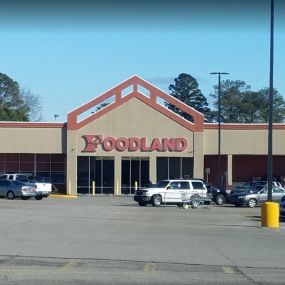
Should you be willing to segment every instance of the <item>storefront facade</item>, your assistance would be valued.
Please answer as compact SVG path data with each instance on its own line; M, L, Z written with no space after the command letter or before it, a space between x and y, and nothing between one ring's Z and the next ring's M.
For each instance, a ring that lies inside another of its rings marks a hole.
M136 187L143 187L162 179L189 177L203 178L215 184L217 173L217 124L205 124L202 114L182 103L138 77L134 76L91 101L68 114L67 123L0 123L0 136L8 139L0 141L0 172L18 172L51 177L61 191L71 194L132 194ZM260 177L266 174L267 134L267 125L226 124L222 125L221 148L223 178L226 184L246 181L253 177ZM285 171L285 125L274 125L274 160L275 174L281 177ZM165 107L165 101L192 116L191 123Z

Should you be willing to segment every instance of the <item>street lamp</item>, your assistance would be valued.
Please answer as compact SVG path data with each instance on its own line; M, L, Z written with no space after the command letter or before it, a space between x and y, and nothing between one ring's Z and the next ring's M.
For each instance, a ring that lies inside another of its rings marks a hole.
M212 72L209 74L214 75L218 75L218 170L217 181L217 185L221 190L221 75L229 75L229 73L225 72Z
M272 169L272 148L273 116L273 64L274 56L273 58L274 50L274 0L271 0L271 9L270 30L270 64L269 85L269 102L268 123L268 155L267 172L268 192L268 196L267 201L272 202Z

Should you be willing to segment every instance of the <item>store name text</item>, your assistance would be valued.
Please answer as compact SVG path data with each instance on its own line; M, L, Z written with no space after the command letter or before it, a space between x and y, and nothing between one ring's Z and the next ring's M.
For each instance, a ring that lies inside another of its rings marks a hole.
M104 151L112 151L114 150L122 152L123 151L131 151L153 152L153 151L164 152L168 151L173 152L180 152L185 151L188 147L188 140L184 138L153 138L150 144L145 137L141 138L135 137L119 137L117 138L109 136L104 138L103 135L83 135L82 138L84 139L86 144L84 150L81 152L95 152L99 145L101 146Z

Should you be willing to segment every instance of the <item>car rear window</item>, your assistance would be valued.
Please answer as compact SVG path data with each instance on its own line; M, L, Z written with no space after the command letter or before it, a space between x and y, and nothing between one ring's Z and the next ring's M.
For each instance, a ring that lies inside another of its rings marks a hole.
M203 184L202 182L197 182L199 181L196 182L192 181L193 190L194 189L204 189Z
M28 182L29 180L27 176L23 175L18 175L16 176L16 180L18 180L24 182Z

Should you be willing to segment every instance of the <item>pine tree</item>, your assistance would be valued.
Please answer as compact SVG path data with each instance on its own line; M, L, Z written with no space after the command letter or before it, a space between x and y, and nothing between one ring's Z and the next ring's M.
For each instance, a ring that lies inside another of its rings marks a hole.
M174 84L170 84L169 89L172 96L191 107L200 112L204 114L205 118L205 121L211 121L212 113L208 105L206 97L203 95L195 78L188 74L182 73L178 77L174 79ZM190 121L193 121L193 118L188 114L184 112L172 104L166 103L165 105L170 109L181 116Z

